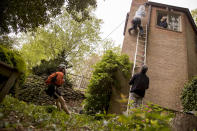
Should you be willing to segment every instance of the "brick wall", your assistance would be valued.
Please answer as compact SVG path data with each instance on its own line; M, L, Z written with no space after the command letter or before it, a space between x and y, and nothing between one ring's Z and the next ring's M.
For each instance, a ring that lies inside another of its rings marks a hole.
M197 55L195 45L197 38L187 17L184 13L173 11L181 16L181 20L182 28L181 32L172 31L160 28L156 26L156 11L158 10L167 11L164 9L157 8L152 6L150 26L148 39L147 56L147 64L149 68L148 75L150 79L150 87L147 91L144 101L147 102L149 101L162 106L168 108L176 110L180 110L183 108L181 107L180 94L185 82L193 75L197 74ZM136 40L136 34L134 33L131 35L128 34L128 30L131 26L131 21L135 12L139 6L139 2L133 1L131 8L129 19L126 30L122 50L122 54L128 54L131 61L133 61L135 52ZM147 23L147 16L143 21L143 23Z
M185 19L185 25L184 25L186 28L185 27L186 37L187 53L188 57L188 74L190 80L193 76L197 75L197 35L194 31L188 19Z
M148 75L150 78L150 88L147 92L146 94L145 101L150 101L161 106L176 110L181 110L180 93L182 88L184 84L187 80L188 79L187 62L187 53L185 31L185 27L182 28L182 32L177 32L164 29L160 28L156 26L156 11L161 9L153 7L152 9L150 26L147 53L147 64L149 67ZM175 12L173 13L177 13L181 15L181 24L184 25L184 19L186 18L184 14L179 12Z
M129 14L129 18L126 26L125 35L122 48L122 54L127 54L132 62L134 59L135 50L136 46L137 34L136 32L133 32L132 35L129 35L128 30L132 25L131 22L134 16L136 11L139 7L141 5L147 2L149 0L133 0L131 6L130 12ZM145 18L143 18L142 25L143 25L148 22L147 21L148 16L147 13ZM147 10L149 9L147 8L146 7L146 12L148 12Z

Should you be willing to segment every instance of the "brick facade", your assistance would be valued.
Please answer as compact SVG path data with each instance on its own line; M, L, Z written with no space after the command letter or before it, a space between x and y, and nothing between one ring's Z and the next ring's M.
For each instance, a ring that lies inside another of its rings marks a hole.
M197 74L197 36L193 29L191 24L187 16L184 12L173 11L173 13L179 14L181 17L181 31L179 32L174 31L161 28L156 25L157 13L158 10L168 12L168 10L153 6L151 12L149 31L148 39L147 54L147 64L149 68L148 73L150 80L150 88L147 90L146 95L144 100L145 102L149 101L162 106L168 108L176 110L182 110L180 99L180 94L185 82L193 76ZM128 28L130 28L132 19L134 14L138 7L140 2L142 3L147 1L133 0L130 13L129 19L126 30L122 49L122 53L129 55L131 61L133 61L135 52L136 40L137 39L136 34L129 35ZM143 24L148 23L148 16L143 20Z

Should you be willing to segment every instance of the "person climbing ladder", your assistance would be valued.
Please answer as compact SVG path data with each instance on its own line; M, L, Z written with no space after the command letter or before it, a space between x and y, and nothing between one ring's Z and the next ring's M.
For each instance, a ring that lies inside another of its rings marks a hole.
M59 92L59 87L63 85L64 81L63 77L66 72L65 67L65 65L64 64L60 64L58 67L58 71L54 73L53 73L49 76L45 82L48 86L47 90L46 91L47 95L49 95L49 96L54 98L55 100L56 98L56 105L59 110L63 109L67 114L71 114L70 113L65 102L64 98L62 96L60 90Z
M143 16L144 18L146 14L145 13L145 6L144 5L140 5L140 6L136 12L134 17L132 21L133 26L132 27L128 29L129 34L131 35L131 32L134 28L136 31L138 26L139 28L141 37L144 33L143 29L141 25L141 20Z

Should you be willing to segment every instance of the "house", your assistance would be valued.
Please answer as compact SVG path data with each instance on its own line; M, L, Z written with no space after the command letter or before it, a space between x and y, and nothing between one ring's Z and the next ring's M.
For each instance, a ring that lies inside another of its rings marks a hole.
M140 65L146 64L149 68L148 73L150 80L150 87L147 91L144 101L148 103L148 101L161 106L167 108L179 111L183 109L182 108L180 98L181 92L185 82L186 82L190 79L195 75L197 75L197 28L188 9L159 3L151 2L147 0L132 0L131 8L129 13L127 15L127 19L125 23L124 38L122 49L122 54L127 54L132 62L133 60L136 65L135 72L137 67L138 54L136 54L136 50L140 48L139 46L140 42L145 43L143 48L143 54L145 58L140 59L145 62ZM127 30L131 27L131 22L134 15L139 6L146 3L146 17L142 20L142 24L146 33L145 38L141 40L135 31L130 35ZM160 21L163 16L167 17L168 28L165 28L159 26ZM147 31L145 30L147 25Z

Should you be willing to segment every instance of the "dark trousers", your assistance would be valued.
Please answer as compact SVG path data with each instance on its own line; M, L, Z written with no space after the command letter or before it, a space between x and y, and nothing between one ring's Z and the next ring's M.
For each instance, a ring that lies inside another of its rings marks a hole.
M45 90L46 94L50 96L51 97L55 98L53 99L58 99L59 96L61 96L61 92L56 88L59 87L53 84L49 84L47 89Z
M136 18L132 20L133 27L132 25L131 29L130 27L128 31L129 33L130 34L131 34L131 30L135 29L136 31L138 26L139 27L140 33L140 35L143 35L143 29L141 25L141 19L140 18Z

